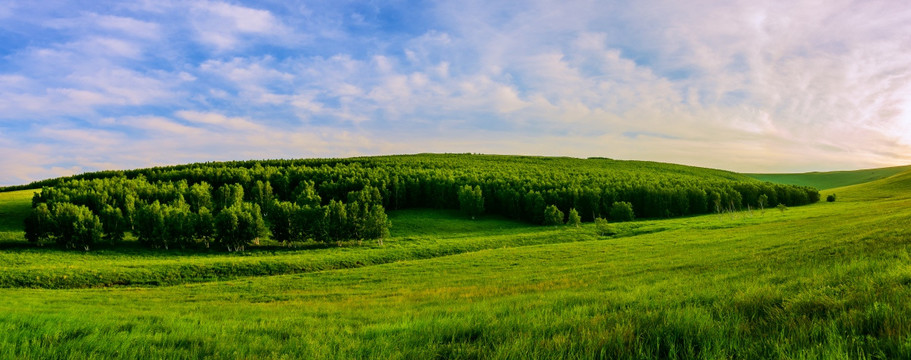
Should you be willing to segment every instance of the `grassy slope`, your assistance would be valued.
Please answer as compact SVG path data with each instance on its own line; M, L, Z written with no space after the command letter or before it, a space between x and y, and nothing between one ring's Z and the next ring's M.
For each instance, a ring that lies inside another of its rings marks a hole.
M21 190L23 191L4 192L0 192L0 242L21 241L24 237L23 222L31 210L31 200L35 190Z
M579 231L544 229L556 237L576 237L587 241L485 249L437 258L339 270L162 287L63 290L0 289L0 358L60 357L163 358L292 358L296 357L339 358L478 358L908 358L911 354L911 250L911 172L867 184L837 189L839 202L731 216L709 216L622 224L623 237L603 240L593 236L588 226ZM444 214L419 212L399 215L398 241L431 236L428 219L459 233L454 239L471 243L472 222L446 219ZM493 224L483 231L500 232L501 240L528 230L519 225ZM348 249L326 249L330 252L355 251Z
M828 189L864 183L881 179L911 170L911 166L893 167L848 171L816 172L789 174L744 174L750 177L760 180L783 184L811 186L820 189Z
M551 228L533 226L493 217L468 222L456 211L403 210L389 213L393 223L392 236L381 245L374 242L366 242L358 246L352 243L340 248L334 245L312 245L301 248L262 247L242 253L148 250L138 246L94 251L85 253L60 250L54 247L38 248L24 245L22 240L4 243L9 251L0 251L0 287L79 288L117 285L154 286L231 279L243 276L286 274L365 266L411 259L422 259L494 248L590 240L598 238L592 234L580 236L555 231Z

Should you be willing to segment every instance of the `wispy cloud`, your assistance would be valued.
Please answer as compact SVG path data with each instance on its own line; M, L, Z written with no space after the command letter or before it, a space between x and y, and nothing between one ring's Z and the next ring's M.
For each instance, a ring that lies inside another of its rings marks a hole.
M125 168L190 161L442 151L545 154L659 160L745 171L795 171L895 165L911 162L911 37L911 9L889 1L815 1L646 2L538 1L508 4L477 1L368 5L358 1L254 3L175 0L43 6L14 1L0 6L0 32L8 46L0 50L0 129L4 171L0 184L18 183L59 174L112 167Z

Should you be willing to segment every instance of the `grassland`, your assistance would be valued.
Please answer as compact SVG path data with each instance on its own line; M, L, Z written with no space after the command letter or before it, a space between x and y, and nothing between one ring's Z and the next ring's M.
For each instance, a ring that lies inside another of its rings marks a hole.
M0 244L7 243L20 243L24 237L23 221L31 209L31 202L32 196L35 190L19 190L21 191L4 192L0 192Z
M760 180L789 185L811 186L820 189L830 189L852 185L866 183L885 178L911 170L911 166L893 167L847 171L818 172L798 173L776 174L744 174L750 177Z
M792 208L617 224L618 236L599 238L589 224L580 229L534 227L497 218L470 221L446 211L416 210L392 213L394 235L384 243L303 249L262 249L244 254L149 252L140 249L78 253L7 245L0 253L0 272L17 274L11 278L80 276L80 282L22 283L6 282L0 292L0 358L678 358L911 358L911 226L911 173L904 173L865 184L835 189L839 201ZM136 279L190 268L188 274L122 286L90 277L92 273ZM252 271L281 263L312 264L336 264L276 271L267 276ZM240 272L213 275L205 269L253 264ZM48 289L25 287L78 287L112 285L100 288ZM4 199L2 208L16 201Z

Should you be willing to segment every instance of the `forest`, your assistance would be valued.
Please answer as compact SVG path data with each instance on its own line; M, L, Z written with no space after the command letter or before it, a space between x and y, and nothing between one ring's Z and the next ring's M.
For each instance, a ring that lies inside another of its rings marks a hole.
M421 154L339 159L312 159L203 163L122 171L105 171L43 181L16 188L42 189L33 197L31 213L25 222L27 240L37 244L54 243L67 248L88 250L99 244L118 245L131 232L138 242L150 248L218 249L241 251L267 236L284 244L308 241L329 243L350 240L384 239L390 230L386 210L417 208L459 209L472 218L488 213L535 224L556 225L569 221L625 221L637 218L662 218L767 208L775 205L795 206L818 202L821 196L815 188L762 182L733 172L661 163L593 158L588 159L460 154Z

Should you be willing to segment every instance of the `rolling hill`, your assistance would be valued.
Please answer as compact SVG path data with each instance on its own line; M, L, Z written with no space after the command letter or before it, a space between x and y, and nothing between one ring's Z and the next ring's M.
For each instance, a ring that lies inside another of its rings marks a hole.
M450 209L416 209L391 211L391 236L382 243L349 244L290 249L264 248L240 254L219 252L153 251L140 248L103 249L86 253L47 248L11 248L0 250L0 323L0 358L494 358L712 359L717 358L908 358L911 354L911 266L911 227L911 171L862 184L835 189L839 201L795 207L614 223L616 236L599 236L594 223L577 227L542 227L497 216L471 220ZM0 209L10 202L0 197ZM62 287L55 291L32 287ZM281 273L295 265L301 270Z
M822 190L836 188L851 185L864 183L884 178L911 170L911 166L892 167L847 171L794 173L762 174L743 174L759 180L782 184L809 186Z

